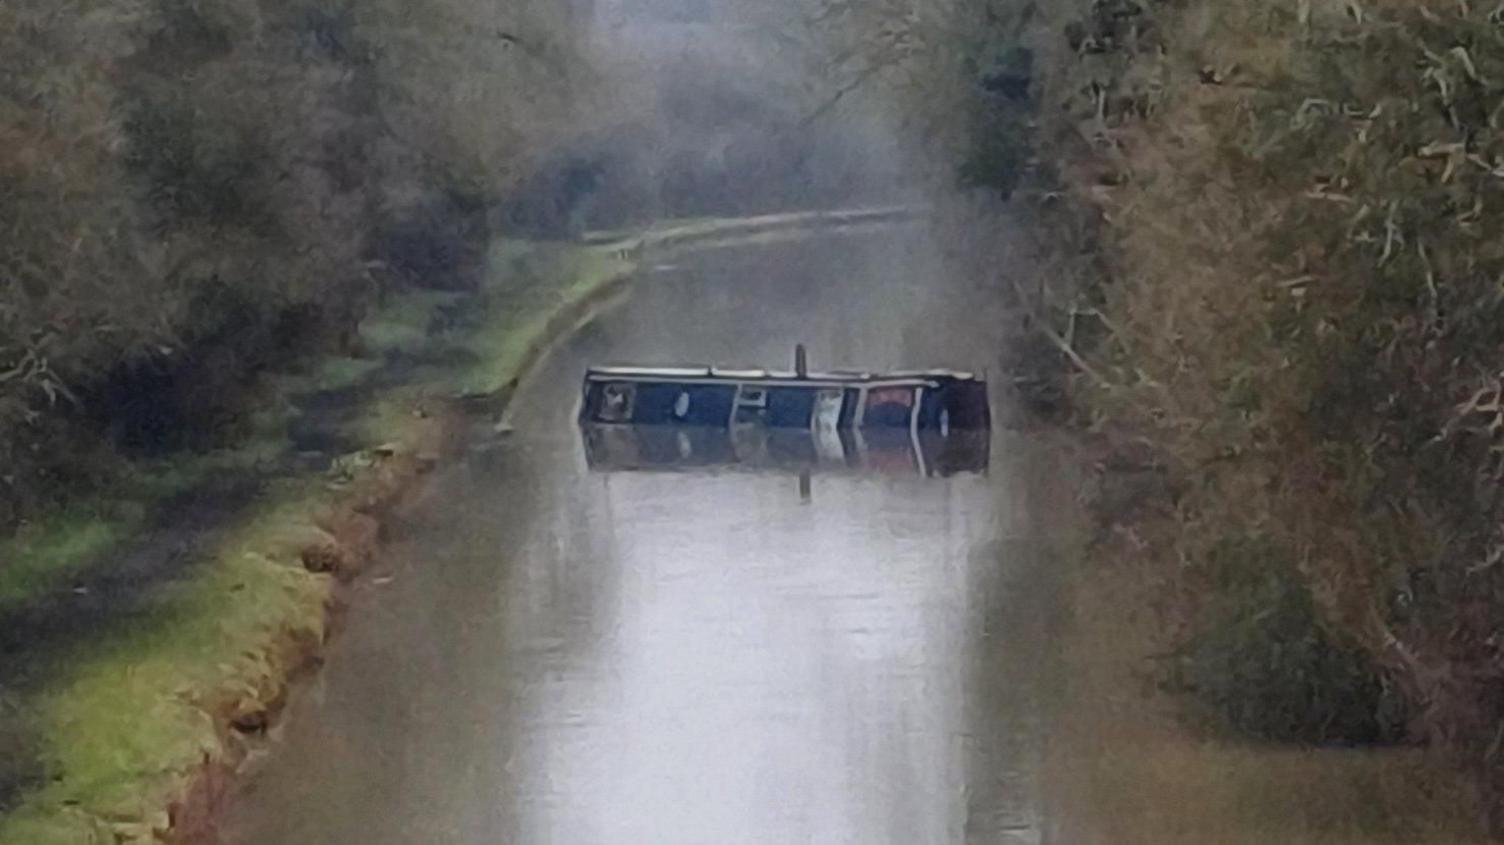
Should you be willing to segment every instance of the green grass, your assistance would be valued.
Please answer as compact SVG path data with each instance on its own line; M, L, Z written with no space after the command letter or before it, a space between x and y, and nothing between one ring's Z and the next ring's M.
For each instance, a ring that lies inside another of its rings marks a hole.
M81 574L142 523L142 513L126 507L121 514L112 515L86 510L60 514L43 523L27 527L0 545L0 604L0 615L12 611L34 597L46 595L66 586L71 579Z
M152 828L166 825L164 808L184 790L197 766L224 753L214 713L265 707L281 688L302 652L294 645L321 642L333 581L304 571L297 552L315 529L309 516L328 502L326 478L281 479L256 507L216 530L202 559L145 597L145 607L107 625L104 633L47 658L52 674L15 702L46 777L0 820L0 845L82 845L152 841ZM412 383L368 396L352 431L362 443L404 442L415 423L414 406L428 397L500 392L520 377L536 352L602 290L634 268L615 245L560 248L503 242L493 253L493 276L471 313L451 327L429 330L440 308L458 301L453 294L418 293L395 298L361 328L370 357L325 359L310 374L277 378L280 400L254 427L256 434L233 449L139 465L114 504L63 514L0 544L0 613L68 586L142 529L153 508L210 480L244 473L284 454L288 394L357 387L383 364L387 351L422 352L437 346L470 350L473 362L415 369Z
M0 614L30 599L56 591L87 572L145 526L149 515L175 498L189 494L210 481L249 474L280 461L290 446L281 430L283 410L278 409L254 425L255 433L232 447L202 453L184 452L166 458L140 459L125 464L108 489L20 528L13 536L0 541Z
M223 754L215 713L265 707L295 666L296 644L321 642L332 580L305 571L296 552L315 527L308 520L328 496L323 478L283 479L260 505L216 531L211 550L175 580L154 589L141 610L107 625L103 633L46 658L53 672L17 701L29 749L36 749L45 778L0 820L0 845L76 845L151 840L151 828L165 826L164 808L184 790L198 765ZM309 374L277 380L282 392L356 387L380 366L387 351L418 352L438 343L475 352L476 363L417 370L415 383L369 396L354 429L363 442L403 441L415 422L412 406L426 396L502 389L515 380L563 315L632 268L609 248L553 250L544 255L521 245L504 245L496 250L494 284L480 296L489 310L451 330L429 333L430 320L454 295L421 293L396 298L361 328L372 359L331 358ZM131 503L63 514L0 544L0 613L69 586L142 528L153 508L211 478L245 472L288 448L280 429L288 410L270 413L257 435L235 449L138 465L118 499Z
M7 845L92 842L107 831L127 831L143 820L157 824L162 809L181 791L197 765L218 755L219 739L210 707L223 706L225 696L242 698L248 707L261 706L294 667L282 664L292 654L286 645L293 640L321 641L331 582L327 576L309 574L294 559L273 560L252 550L284 546L288 509L285 505L252 518L226 536L208 563L156 593L147 611L119 624L102 641L90 641L57 658L60 672L24 705L39 740L48 783L0 821L0 843Z
M444 382L453 393L464 395L492 394L503 389L521 373L533 351L546 341L554 320L584 303L606 286L632 269L632 264L615 256L610 248L571 249L553 257L547 270L550 276L567 280L561 285L544 290L534 307L512 314L512 318L489 321L466 335L461 343L476 354L476 363L462 367Z
M370 351L377 354L391 352L413 352L424 347L430 340L429 326L442 308L462 303L464 298L463 294L417 290L412 290L395 297L374 315L359 326L361 339Z
M80 503L24 527L8 539L0 541L0 615L12 610L27 602L69 587L145 527L149 514L174 498L187 494L211 479L237 476L278 460L289 446L281 434L264 429L235 448L176 455L169 459L135 461L106 495Z
M380 367L381 362L374 358L358 358L339 356L324 359L308 375L286 376L279 380L283 390L295 393L307 393L323 391L335 391L355 386Z
M854 209L849 211L839 210L825 210L773 213L744 218L695 217L664 220L646 231L606 230L589 233L589 238L597 243L613 240L632 245L640 242L651 246L723 235L729 237L772 230L795 236L829 227L864 222L863 211L880 211L888 209Z
M858 221L849 223L835 223L827 224L818 229L802 228L783 228L755 229L749 232L707 230L702 233L693 236L693 243L689 248L697 251L772 245L797 242L823 237L828 237L833 233L846 234L875 232L890 224L884 220L876 223Z

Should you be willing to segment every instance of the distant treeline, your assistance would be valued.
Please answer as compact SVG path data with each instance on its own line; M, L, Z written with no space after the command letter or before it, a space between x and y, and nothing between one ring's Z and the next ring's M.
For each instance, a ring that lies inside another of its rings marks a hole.
M0 242L0 527L103 473L116 447L159 448L233 422L240 383L277 359L348 343L359 316L381 292L406 284L464 286L484 251L493 204L534 170L538 156L576 122L572 110L588 106L589 75L579 45L590 14L588 1L530 0L16 0L0 5ZM156 406L149 422L120 419L126 398Z

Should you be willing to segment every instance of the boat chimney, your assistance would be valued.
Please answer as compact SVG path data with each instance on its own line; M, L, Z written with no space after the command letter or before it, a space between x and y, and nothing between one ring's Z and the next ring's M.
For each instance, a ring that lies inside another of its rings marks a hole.
M807 378L808 374L807 355L805 346L802 344L796 344L795 351L795 372L797 377L802 379Z

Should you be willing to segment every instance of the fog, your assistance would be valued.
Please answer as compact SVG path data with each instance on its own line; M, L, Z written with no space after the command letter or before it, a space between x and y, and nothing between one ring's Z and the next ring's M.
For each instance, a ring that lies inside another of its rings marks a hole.
M235 804L229 841L244 844L709 843L1481 843L1504 831L1499 630L1504 630L1503 251L1504 69L1499 12L1484 5L1245 0L7 0L0 10L0 481L0 844L197 841Z
M617 227L646 220L902 202L915 196L917 169L906 163L897 119L877 86L841 94L825 72L825 57L804 32L794 5L775 2L756 5L687 1L677 2L601 2L591 12L587 52L595 88L577 138L550 152L507 211L507 224L527 230L562 225L569 229Z

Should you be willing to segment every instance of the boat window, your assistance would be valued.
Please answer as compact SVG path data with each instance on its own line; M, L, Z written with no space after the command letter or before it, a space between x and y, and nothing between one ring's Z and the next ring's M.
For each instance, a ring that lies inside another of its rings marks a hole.
M639 385L632 421L638 424L700 425L724 425L732 410L734 387L729 385L656 383Z
M759 423L763 421L767 406L767 391L765 387L745 385L740 386L740 391L737 397L734 418L734 423L743 425Z
M798 387L776 387L768 390L768 402L767 423L773 427L787 427L808 428L811 423L817 392L814 388Z
M599 419L605 422L625 422L631 419L635 402L635 386L628 384L612 383L604 386L598 414Z
M912 387L883 387L869 390L863 422L863 427L908 427L914 410L915 392Z

